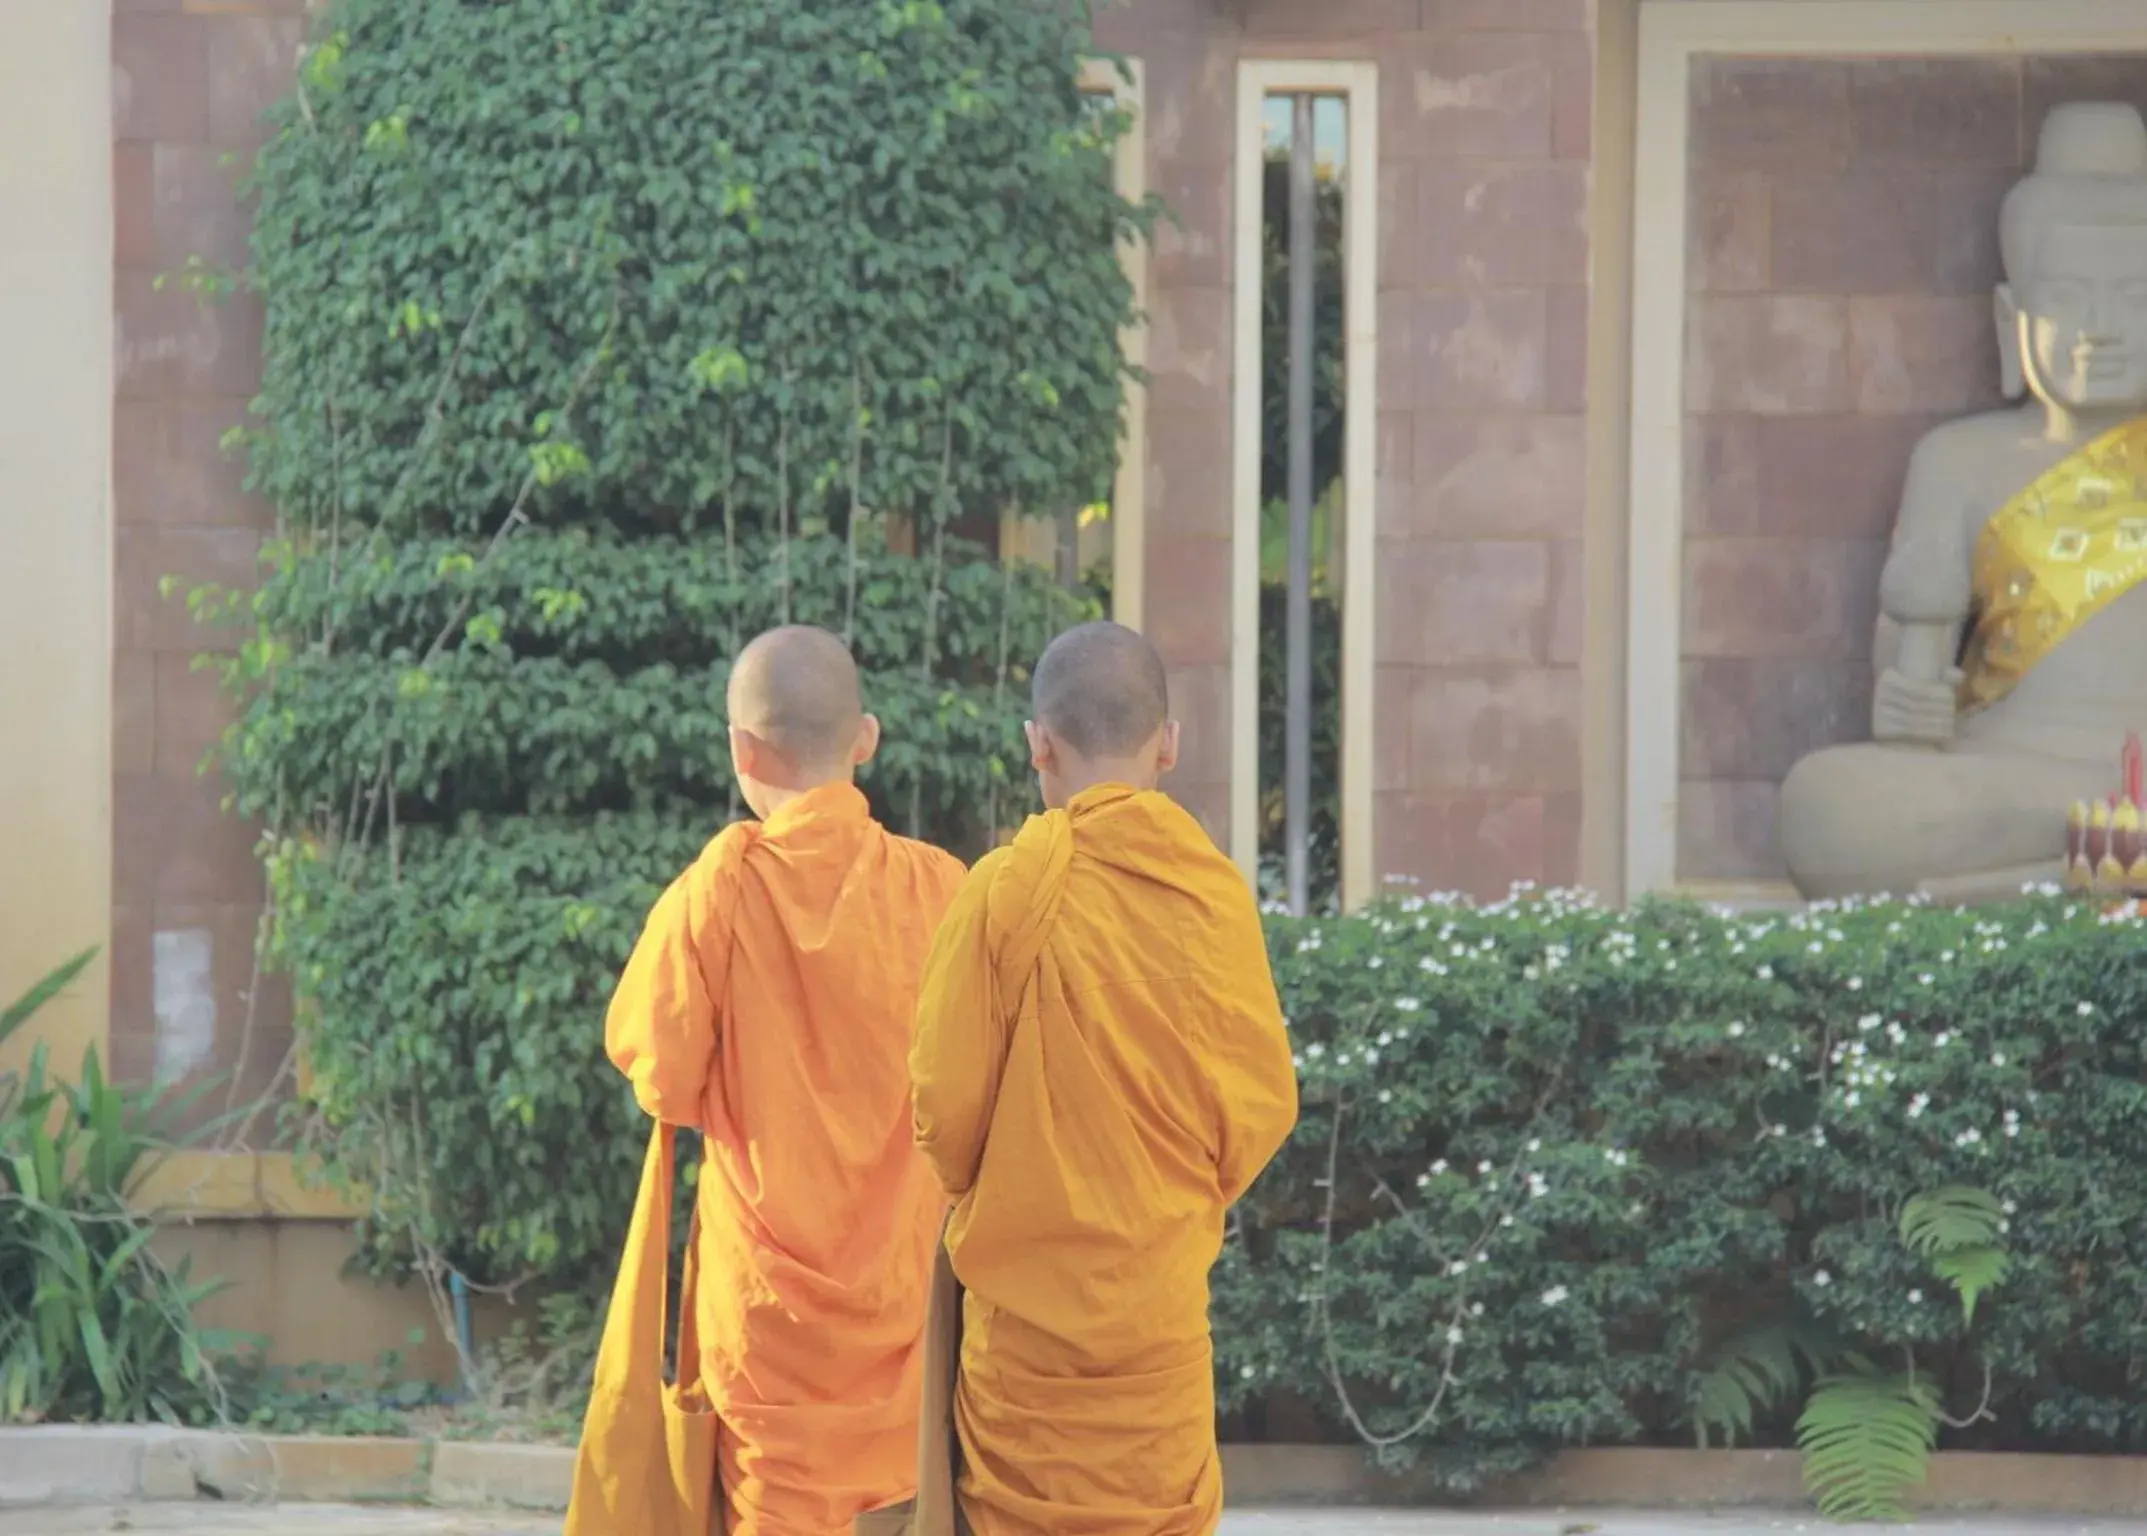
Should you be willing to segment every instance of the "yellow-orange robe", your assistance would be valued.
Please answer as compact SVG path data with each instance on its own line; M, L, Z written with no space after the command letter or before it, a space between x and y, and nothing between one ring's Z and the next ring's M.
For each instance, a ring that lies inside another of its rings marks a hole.
M838 1536L858 1514L907 1499L914 1492L922 1326L944 1197L912 1142L907 1062L920 974L934 932L964 873L951 855L883 831L853 786L816 788L760 823L728 827L657 902L607 1013L607 1049L649 1115L705 1134L698 1194L699 1322L704 1378L722 1426L720 1463L731 1536Z
M950 910L927 965L911 1062L919 1142L955 1204L946 1244L964 1293L955 1421L963 1467L957 1499L976 1536L1202 1536L1217 1529L1222 1497L1215 1424L1207 1277L1222 1243L1225 1215L1286 1137L1297 1116L1296 1079L1253 895L1192 817L1162 794L1105 785L1028 824L1013 843L979 863Z

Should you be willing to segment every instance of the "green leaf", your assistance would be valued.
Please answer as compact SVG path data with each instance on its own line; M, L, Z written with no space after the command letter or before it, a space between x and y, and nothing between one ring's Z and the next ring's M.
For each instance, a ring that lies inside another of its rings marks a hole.
M1801 1389L1808 1375L1823 1370L1832 1351L1816 1333L1788 1322L1757 1327L1724 1343L1696 1379L1691 1418L1701 1450L1717 1442L1727 1448L1752 1440L1756 1420L1785 1406Z
M1900 1223L1901 1239L1911 1252L1923 1258L1955 1250L1995 1246L2007 1223L2002 1203L1987 1191L1965 1186L1949 1186L1909 1199L1902 1208Z
M1954 1286L1962 1302L1964 1323L1972 1327L1979 1298L2002 1283L2011 1269L2011 1257L2005 1250L1994 1247L1956 1249L1937 1254L1930 1261L1933 1271Z
M1860 1371L1824 1377L1816 1386L1796 1426L1806 1487L1827 1519L1846 1522L1891 1522L1906 1519L1905 1496L1924 1481L1940 1423L1936 1394L1928 1384L1909 1377Z

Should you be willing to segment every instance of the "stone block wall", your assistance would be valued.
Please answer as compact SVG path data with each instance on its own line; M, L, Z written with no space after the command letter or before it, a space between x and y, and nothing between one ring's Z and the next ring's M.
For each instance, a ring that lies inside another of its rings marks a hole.
M1243 58L1370 58L1380 63L1378 566L1350 597L1377 603L1376 843L1381 871L1492 896L1519 879L1570 881L1576 876L1580 815L1579 662L1588 188L1593 67L1592 0L1141 0L1102 12L1103 43L1144 61L1150 182L1181 216L1159 233L1151 290L1147 627L1165 654L1187 733L1186 760L1173 787L1221 840L1228 809L1232 166L1236 62Z
M1248 57L1377 59L1381 68L1378 563L1358 595L1378 603L1377 841L1382 871L1490 895L1518 879L1571 881L1578 852L1580 577L1592 0L1135 0L1102 11L1102 43L1144 61L1149 182L1176 210L1154 249L1150 348L1147 625L1167 657L1189 748L1175 788L1221 840L1228 810L1232 144L1236 62ZM261 311L249 296L208 307L160 273L243 261L249 220L234 191L264 108L288 87L305 33L306 0L113 0L116 593L112 1061L132 1081L243 1068L239 1103L268 1087L290 1048L288 997L272 982L248 1005L262 884L249 828L222 810L223 786L195 770L231 716L212 674L194 668L195 654L230 643L191 622L186 589L248 580L271 512L242 490L242 466L218 450L258 383Z
M2046 111L2060 101L2118 99L2147 105L2147 58L1723 59L1697 61L1691 87L1679 872L1687 880L1750 881L1784 877L1773 831L1778 783L1795 760L1812 749L1868 736L1877 586L1909 453L1919 435L1941 419L1994 406L1999 398L1991 293L1999 278L1998 203L2028 163Z
M192 622L185 592L204 583L248 584L269 511L242 490L243 465L219 451L222 434L239 423L260 376L261 311L251 296L206 306L177 281L157 282L195 259L226 269L244 262L249 223L235 184L259 138L258 116L289 84L305 29L303 0L112 0L115 383L112 482L115 557L114 806L111 1067L123 1080L185 1080L203 1072L242 1073L231 1089L238 1104L259 1096L285 1062L290 1042L288 995L270 982L248 1010L262 882L250 828L222 809L223 784L196 771L231 715L213 672L195 668L194 655L229 642Z

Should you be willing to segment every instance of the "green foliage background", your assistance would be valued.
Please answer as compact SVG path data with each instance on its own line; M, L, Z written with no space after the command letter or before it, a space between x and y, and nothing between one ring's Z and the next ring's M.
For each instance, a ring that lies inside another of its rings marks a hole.
M265 820L275 922L270 962L293 973L308 1067L306 1136L373 1195L373 1257L485 1283L591 1284L608 1274L640 1151L630 1102L598 1051L603 1001L649 901L731 813L722 697L738 641L777 621L811 621L850 635L889 738L865 785L889 823L971 852L1031 794L1017 728L1028 656L1085 606L1037 573L998 566L980 547L1006 509L1052 514L1099 498L1114 466L1131 298L1116 252L1150 217L1111 191L1110 146L1123 121L1086 103L1076 84L1087 20L1054 0L885 0L848 7L704 0L342 0L330 6L257 166L253 272L268 304L265 380L244 445L281 522L258 593L202 595L203 610L241 632L228 680L247 702L222 758L240 809Z
M1270 921L1271 952L1301 1061L1302 1126L1243 1208L1213 1285L1219 1389L1235 1433L1303 1435L1306 1414L1338 1439L1368 1438L1463 1490L1570 1445L1694 1442L1696 1407L1724 1401L1725 1370L1770 1332L1914 1374L1966 1428L1946 1428L1941 1445L2057 1451L2141 1450L2147 1442L2147 1226L2138 1219L2147 1127L2147 944L2140 922L2052 899L1970 913L1897 904L1742 918L1673 904L1610 912L1556 895L1474 909L1409 897L1353 918ZM1949 1185L1991 1193L2011 1269L1968 1318L1952 1280L1964 1264L1906 1204ZM1746 1383L1761 1390L1751 1429L1762 1444L1791 1445L1810 1365L1779 1344Z

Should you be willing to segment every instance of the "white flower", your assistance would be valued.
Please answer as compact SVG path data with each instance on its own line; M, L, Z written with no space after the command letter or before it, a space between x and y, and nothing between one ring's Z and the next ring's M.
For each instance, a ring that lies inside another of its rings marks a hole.
M2089 1017L2095 1012L2095 1005L2087 1001L2082 1001L2077 1004L2077 1012L2080 1017Z
M2007 1065L2007 1057L2002 1053L1994 1053L1991 1059L1991 1064L1995 1067L2002 1068Z
M1481 1318L1484 1314L1485 1308L1482 1302L1473 1303L1470 1309L1470 1316L1473 1318Z
M1863 987L1863 980L1859 977L1850 977L1846 983L1847 989L1853 992L1861 991Z
M1240 1373L1241 1378L1249 1381L1255 1378L1256 1374L1255 1368L1250 1365L1243 1366Z
M1383 959L1375 954L1366 961L1367 969L1375 971L1383 968Z
M1324 1054L1324 1047L1320 1044L1315 1042L1306 1046L1304 1054L1312 1060L1319 1060Z
M1381 1090L1377 1096L1378 1102L1382 1104L1389 1104L1392 1100L1392 1095L1390 1091L1386 1090Z
M1430 1172L1436 1176L1444 1175L1448 1170L1448 1162L1443 1159L1437 1159L1431 1166Z
M1463 1331L1457 1326L1449 1328L1446 1335L1446 1341L1449 1347L1458 1347L1463 1341Z
M1863 1032L1868 1032L1878 1027L1883 1021L1881 1015L1875 1013L1863 1015L1858 1021L1858 1029Z
M1727 1029L1728 1035L1732 1038L1740 1038L1745 1032L1746 1026L1741 1022L1732 1022Z
M1490 1175L1493 1171L1493 1165L1489 1160L1479 1161L1477 1168L1478 1175Z
M1540 1152L1541 1148L1541 1143L1540 1139L1531 1139L1527 1144L1527 1150L1531 1155Z
M1448 1272L1451 1277L1457 1277L1465 1274L1468 1266L1465 1262L1457 1260L1450 1264Z
M1919 1289L1912 1289L1908 1294L1908 1299L1911 1304L1916 1305L1921 1305L1924 1299L1923 1292Z
M1421 1005L1418 999L1411 996L1395 999L1394 1006L1397 1011L1403 1013L1412 1013L1417 1012ZM1381 1036L1382 1043L1386 1043L1387 1037Z
M1860 1102L1860 1095L1856 1092L1852 1091L1845 1094L1844 1099L1845 1106L1851 1108L1857 1107ZM1386 1098L1383 1093L1382 1099Z
M1775 978L1772 966L1764 964L1757 968L1756 976L1763 981L1770 981Z
M1418 1176L1416 1183L1419 1189L1424 1189L1428 1187L1432 1180L1429 1173Z
M1822 1269L1815 1272L1812 1278L1813 1285L1817 1288L1825 1288L1831 1285L1831 1277L1828 1271Z
M1933 1044L1941 1049L1951 1044L1951 1032L1940 1031L1934 1038Z
M1565 1302L1569 1296L1568 1290L1562 1286L1553 1286L1544 1292L1541 1297L1542 1304L1547 1307L1556 1307Z
M1510 1213L1501 1217L1499 1225L1502 1229L1511 1228L1514 1224L1514 1218Z

